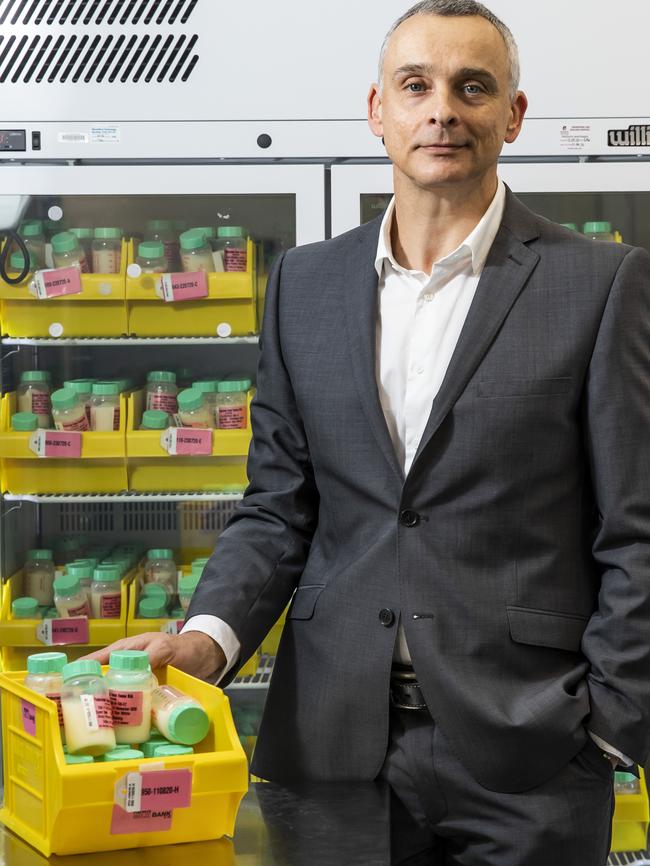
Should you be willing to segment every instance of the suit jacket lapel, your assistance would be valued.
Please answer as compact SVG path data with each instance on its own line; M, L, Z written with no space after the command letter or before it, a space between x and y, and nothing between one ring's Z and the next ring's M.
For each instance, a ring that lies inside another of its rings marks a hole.
M432 409L412 465L411 471L452 407L461 394L496 336L501 325L539 260L539 255L524 244L539 236L536 217L507 190L506 206L503 220L487 259L472 303L441 387L433 402Z

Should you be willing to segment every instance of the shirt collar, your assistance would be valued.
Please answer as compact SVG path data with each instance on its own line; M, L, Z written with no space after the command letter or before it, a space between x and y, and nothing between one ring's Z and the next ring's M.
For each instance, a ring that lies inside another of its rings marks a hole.
M505 184L499 179L495 196L482 218L465 240L453 251L443 258L437 261L434 266L444 266L456 263L464 259L471 260L473 273L478 275L482 270L501 223L505 206ZM392 253L391 230L395 209L395 197L393 196L386 210L381 224L375 261L375 269L381 279L384 263L390 264L392 268L402 273L421 273L417 271L410 271L398 264Z

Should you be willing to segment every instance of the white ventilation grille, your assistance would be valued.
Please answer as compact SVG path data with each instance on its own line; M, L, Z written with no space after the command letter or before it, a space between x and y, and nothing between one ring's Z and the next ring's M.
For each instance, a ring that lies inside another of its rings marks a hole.
M198 40L198 34L159 31L163 25L186 24L199 0L0 0L0 83L128 83L187 82L200 57L195 51ZM86 32L93 26L126 27L125 32L99 33ZM21 35L10 32L21 25L30 25L30 33ZM150 32L131 33L130 26L150 27ZM39 27L41 31L33 34L34 26Z

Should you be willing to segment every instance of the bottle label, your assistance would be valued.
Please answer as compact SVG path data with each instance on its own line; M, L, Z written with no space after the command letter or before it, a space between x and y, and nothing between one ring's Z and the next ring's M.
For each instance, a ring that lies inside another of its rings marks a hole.
M58 694L52 694L48 693L44 696L53 701L54 701L57 706L58 722L60 727L63 727L64 724L62 708L61 697L60 693Z
M90 430L88 420L85 413L75 421L64 421L66 422L56 421L57 426L57 430L68 431L79 431L81 432Z
M81 694L80 699L84 712L84 717L88 731L97 731L103 728L113 728L113 722L111 710L111 702L109 696L86 694Z
M32 736L36 737L36 706L23 699L21 701L21 713L23 728L25 732Z
M37 297L42 300L65 295L82 293L81 278L80 274L83 268L72 266L36 271L34 275L34 281Z
M247 249L240 249L226 248L224 252L224 262L226 272L245 272L247 269Z
M130 691L126 690L109 690L113 722L115 726L138 726L142 724L143 718L143 692L139 690Z
M165 264L164 271L172 271L174 268L178 260L179 244L171 239L170 241L163 241Z
M118 405L114 407L113 420L113 431L119 431L120 425L120 406Z
M106 594L101 596L100 607L100 616L103 618L119 618L121 614L121 596L120 592L115 594Z
M169 414L175 414L177 411L177 399L175 395L169 393L154 391L147 391L147 410L158 410L163 411Z
M67 614L68 617L90 616L90 611L86 600L82 605L77 605L79 606L69 608Z
M31 389L31 412L37 415L49 415L51 408L50 394L46 391Z
M103 249L93 251L92 255L93 269L93 273L106 274L114 274L119 273L121 261L121 250Z
M245 406L218 406L218 427L221 429L243 429L247 427L247 414Z

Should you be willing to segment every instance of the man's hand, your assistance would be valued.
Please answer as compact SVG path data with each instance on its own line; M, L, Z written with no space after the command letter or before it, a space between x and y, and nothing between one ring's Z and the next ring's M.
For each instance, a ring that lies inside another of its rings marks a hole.
M116 650L143 650L148 653L152 670L170 664L179 669L196 677L205 679L226 665L226 657L221 647L207 634L200 632L189 632L179 635L168 635L158 631L121 639L104 648L83 657L97 660L102 664L108 664L110 653Z

